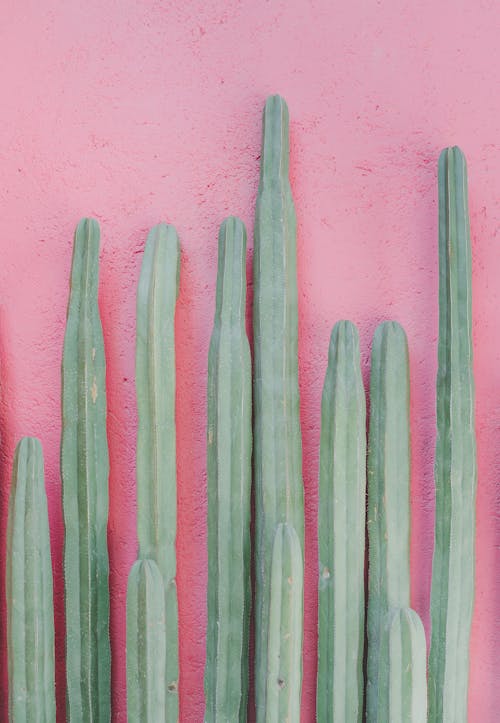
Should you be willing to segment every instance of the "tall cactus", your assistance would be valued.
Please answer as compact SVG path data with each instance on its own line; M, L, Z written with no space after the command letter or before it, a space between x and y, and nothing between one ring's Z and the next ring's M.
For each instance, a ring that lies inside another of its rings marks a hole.
M207 656L205 674L206 723L246 722L248 671L248 635L251 598L250 581L250 501L251 479L251 365L250 352L245 326L246 294L246 233L243 222L233 217L225 220L220 229L215 320L210 345L208 367L208 428L207 433L208 473L208 605Z
M267 656L266 706L265 719L266 723L300 723L300 711L302 660L303 570L301 543L293 527L287 523L281 523L277 526L273 545L271 565L269 608L269 630Z
M439 327L437 393L437 437L435 467L436 500L435 533L431 598L431 643L429 661L429 723L464 723L467 719L467 701L469 658L469 640L474 594L475 505L477 477L474 411L474 387L472 357L471 288L471 254L468 209L466 160L458 147L444 149L439 160Z
M127 592L127 714L129 723L157 723L166 719L165 701L166 697L165 676L166 640L165 621L164 587L161 572L153 560L142 559L136 561L130 571Z
M370 400L371 398L368 461L368 514L369 560L367 621L368 652L367 659L367 722L377 721L378 696L378 668L380 637L385 618L392 607L410 607L410 505L409 501L410 471L409 396L409 368L407 338L400 324L390 321L379 325L374 334L371 363Z
M178 719L178 653L176 569L175 541L176 537L176 466L174 317L179 285L180 251L178 236L173 226L162 223L153 228L148 236L144 252L137 297L136 382L138 417L137 458L137 520L140 557L153 559L160 569L165 589L166 647L166 721L176 723Z
M65 536L64 560L66 619L67 710L70 723L107 723L110 719L110 669L108 560L107 537L109 464L106 431L105 359L101 324L97 302L98 281L99 225L94 219L81 219L75 233L71 278L71 284L62 368L62 432L61 463Z
M379 669L379 688L378 723L426 723L427 717L426 643L424 628L418 614L410 608L400 608L389 612L381 634Z
M360 366L359 339L356 327L349 321L340 321L334 327L331 335L328 364L323 391L320 455L319 506L318 534L319 548L319 612L317 702L317 720L326 723L354 723L362 721L363 701L364 597L366 455L366 404Z
M266 707L266 663L269 627L267 612L269 607L271 554L276 526L281 522L289 522L295 529L302 548L304 523L301 438L299 414L297 339L296 221L288 174L289 166L288 110L285 101L280 96L271 96L266 103L263 116L263 136L260 179L256 210L253 272L254 276L254 456L256 531L255 679L257 723L263 723Z
M25 437L17 445L14 461L8 520L6 575L8 660L9 678L9 720L13 723L54 723L56 716L54 678L54 627L52 573L47 503L45 490L42 448L38 439Z

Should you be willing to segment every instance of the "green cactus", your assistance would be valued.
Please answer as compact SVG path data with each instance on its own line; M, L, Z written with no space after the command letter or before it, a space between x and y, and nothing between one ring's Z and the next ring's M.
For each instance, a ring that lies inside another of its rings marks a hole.
M166 720L166 710L165 705L166 695L165 678L166 644L164 591L163 579L160 571L154 560L142 559L136 561L129 574L127 594L127 714L129 723L155 723Z
M61 464L65 534L64 561L66 621L67 712L70 723L108 723L110 719L110 669L108 560L107 537L108 503L108 473L109 469L106 424L105 362L102 332L97 300L98 281L99 227L94 219L81 219L75 233L70 292L62 369L62 431Z
M251 603L250 572L251 416L251 365L250 352L245 326L246 294L246 232L242 221L233 217L225 220L220 229L215 320L210 345L208 367L208 420L207 443L208 481L208 610L207 653L205 673L205 723L245 722L247 713L249 612Z
M426 723L427 717L426 645L425 632L418 614L410 608L400 608L389 611L382 631L380 645L378 723Z
M56 718L54 675L54 626L52 573L47 503L44 482L43 450L38 439L25 437L17 445L14 461L8 520L6 574L8 662L9 678L9 720L13 723L54 723Z
M364 619L365 500L366 486L366 404L360 366L359 339L356 327L349 321L339 321L333 329L330 342L328 365L323 389L320 458L318 541L319 545L319 595L317 706L317 719L323 723L357 723L362 721L364 688L363 681Z
M444 149L439 160L439 327L437 393L437 438L435 464L436 503L435 522L435 537L431 597L431 641L429 661L429 723L466 723L469 657L469 640L474 598L475 505L477 478L472 350L471 293L471 254L468 209L466 160L458 147Z
M269 608L269 630L267 656L266 702L265 717L266 723L300 723L300 711L302 666L303 566L301 543L293 527L287 523L279 523L274 538L271 565Z
M253 272L254 276L254 465L256 521L255 680L257 723L263 723L266 707L266 661L268 646L269 622L266 614L269 607L271 554L276 526L281 522L289 522L294 528L303 548L304 522L301 437L299 412L297 337L296 221L288 174L289 165L288 112L285 101L280 96L271 96L266 103L263 116L263 135L260 182L256 210Z
M384 322L377 327L373 339L370 394L371 401L368 458L368 519L369 555L367 629L368 640L366 706L368 723L378 720L378 669L380 637L385 618L392 607L410 607L410 501L409 368L407 339L403 328L395 322Z
M174 317L179 285L180 251L178 236L173 226L162 223L154 227L149 234L145 247L137 295L136 383L138 415L137 459L137 520L140 557L155 560L162 574L165 591L166 648L166 722L176 723L178 719L178 650L176 568L176 465Z

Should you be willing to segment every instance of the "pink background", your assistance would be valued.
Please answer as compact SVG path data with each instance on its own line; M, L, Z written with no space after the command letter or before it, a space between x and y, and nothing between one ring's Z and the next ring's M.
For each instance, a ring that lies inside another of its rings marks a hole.
M213 318L217 229L225 214L241 215L251 234L258 177L262 108L266 95L278 91L288 100L291 117L291 177L298 215L298 274L300 313L300 361L306 514L306 568L303 721L314 720L317 555L316 530L320 398L331 326L342 317L358 323L366 380L372 332L380 319L393 318L404 324L409 338L412 387L413 480L412 601L428 628L433 524L433 474L437 321L436 162L441 147L459 143L468 157L473 248L475 360L479 467L476 602L472 635L469 721L494 723L500 708L500 462L499 217L500 179L499 10L495 0L353 0L349 3L327 0L194 0L161 2L157 0L4 0L0 29L2 108L0 115L0 228L2 247L0 268L1 454L1 568L3 577L6 514L13 449L22 434L39 435L45 451L55 581L59 723L64 720L64 640L60 479L58 465L60 433L60 366L74 225L82 215L93 215L102 223L102 252L100 300L108 364L108 428L111 460L109 539L111 570L114 721L126 721L125 664L125 598L127 575L136 553L134 472L136 421L134 385L135 292L147 229L162 219L176 224L184 248L177 318L178 516L178 579L181 633L181 722L202 723L207 550L206 546L205 404L208 342ZM6 674L3 660L0 718L6 720ZM1 625L0 646L5 657L5 624Z

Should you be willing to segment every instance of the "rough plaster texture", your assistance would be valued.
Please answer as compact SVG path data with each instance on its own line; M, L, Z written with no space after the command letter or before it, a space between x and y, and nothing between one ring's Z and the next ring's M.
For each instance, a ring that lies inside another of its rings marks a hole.
M207 353L214 308L217 229L225 214L239 214L252 230L260 151L261 111L266 94L279 91L288 99L291 115L291 174L298 215L298 276L300 308L300 355L306 520L305 631L303 721L314 721L317 556L316 529L320 397L331 325L340 318L351 318L360 328L365 382L372 333L379 320L393 317L405 325L410 340L413 461L412 601L428 628L433 526L433 474L437 321L436 162L442 146L459 143L469 158L474 287L474 326L479 470L476 604L471 647L470 722L495 723L500 707L500 467L499 214L500 182L499 9L494 0L419 0L356 0L192 1L124 0L5 0L0 27L2 110L0 117L0 207L1 515L0 562L3 576L5 531L11 460L16 442L23 433L39 435L45 450L55 581L59 723L64 721L64 640L60 479L58 467L60 431L60 366L74 225L83 214L97 216L102 226L101 307L108 364L109 441L111 466L109 536L111 575L114 722L125 721L125 597L127 573L136 555L134 470L136 423L134 384L135 292L147 229L161 219L176 223L182 243L182 274L177 318L178 502L178 576L181 634L181 722L202 722L206 576L206 522L205 425ZM6 720L5 625L1 624L1 720Z

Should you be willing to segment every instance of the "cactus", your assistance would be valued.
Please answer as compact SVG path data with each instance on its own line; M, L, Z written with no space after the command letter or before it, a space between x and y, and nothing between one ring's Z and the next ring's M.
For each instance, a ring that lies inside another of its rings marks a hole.
M263 723L266 706L266 664L269 622L266 614L269 607L271 554L276 526L281 522L288 522L295 528L302 550L304 521L301 438L299 412L297 337L296 221L288 174L289 163L288 112L285 101L280 96L271 96L266 103L263 116L263 137L260 179L256 210L254 254L254 464L256 524L255 681L257 723Z
M328 365L323 391L320 455L319 508L318 534L320 567L319 572L319 612L317 702L317 719L322 722L353 723L362 721L363 701L364 596L366 457L366 405L360 366L359 341L357 329L351 322L341 321L336 324L331 335Z
M106 424L105 363L102 331L97 302L98 281L99 227L94 219L82 219L76 228L72 264L70 293L62 369L62 429L61 464L65 534L64 560L66 625L67 710L70 723L108 723L110 719L110 667L108 561L107 537L108 499L108 473L109 469Z
M178 719L178 648L175 538L176 540L176 469L174 317L179 284L180 250L177 234L173 226L162 223L154 227L148 236L144 252L137 297L136 382L138 417L137 460L137 520L140 557L155 560L162 574L165 591L166 649L166 721L176 723Z
M269 630L267 656L266 704L265 719L266 723L300 723L302 629L303 601L303 561L300 541L293 527L287 523L280 523L277 527L274 538L271 565L269 608Z
M425 632L418 614L410 608L399 608L389 612L382 630L380 646L378 723L426 723L427 709L426 652Z
M403 328L395 322L384 322L377 327L373 341L370 392L371 401L368 458L368 517L369 559L367 625L368 648L367 661L367 722L377 721L378 691L378 668L380 637L386 615L392 607L410 607L410 510L409 497L410 475L409 390L409 366L407 340Z
M54 723L56 716L54 678L54 627L52 574L49 529L44 477L42 448L38 439L25 437L17 445L14 461L8 520L6 575L8 657L9 681L9 720L13 723Z
M165 701L166 697L165 674L166 641L164 591L163 579L160 571L154 560L142 559L136 561L130 571L127 592L127 714L129 723L155 723L166 720Z
M439 327L437 391L437 436L435 466L436 501L435 534L431 597L431 641L429 661L429 723L465 723L467 716L469 641L474 595L475 502L477 478L474 414L474 387L472 359L471 288L471 255L468 210L466 161L459 148L446 148L439 158Z
M247 713L249 612L251 601L250 576L250 500L251 478L251 359L245 324L246 294L246 232L243 224L238 218L227 218L220 228L215 320L210 345L208 367L208 418L207 441L208 483L208 610L207 653L205 673L205 723L245 722Z

